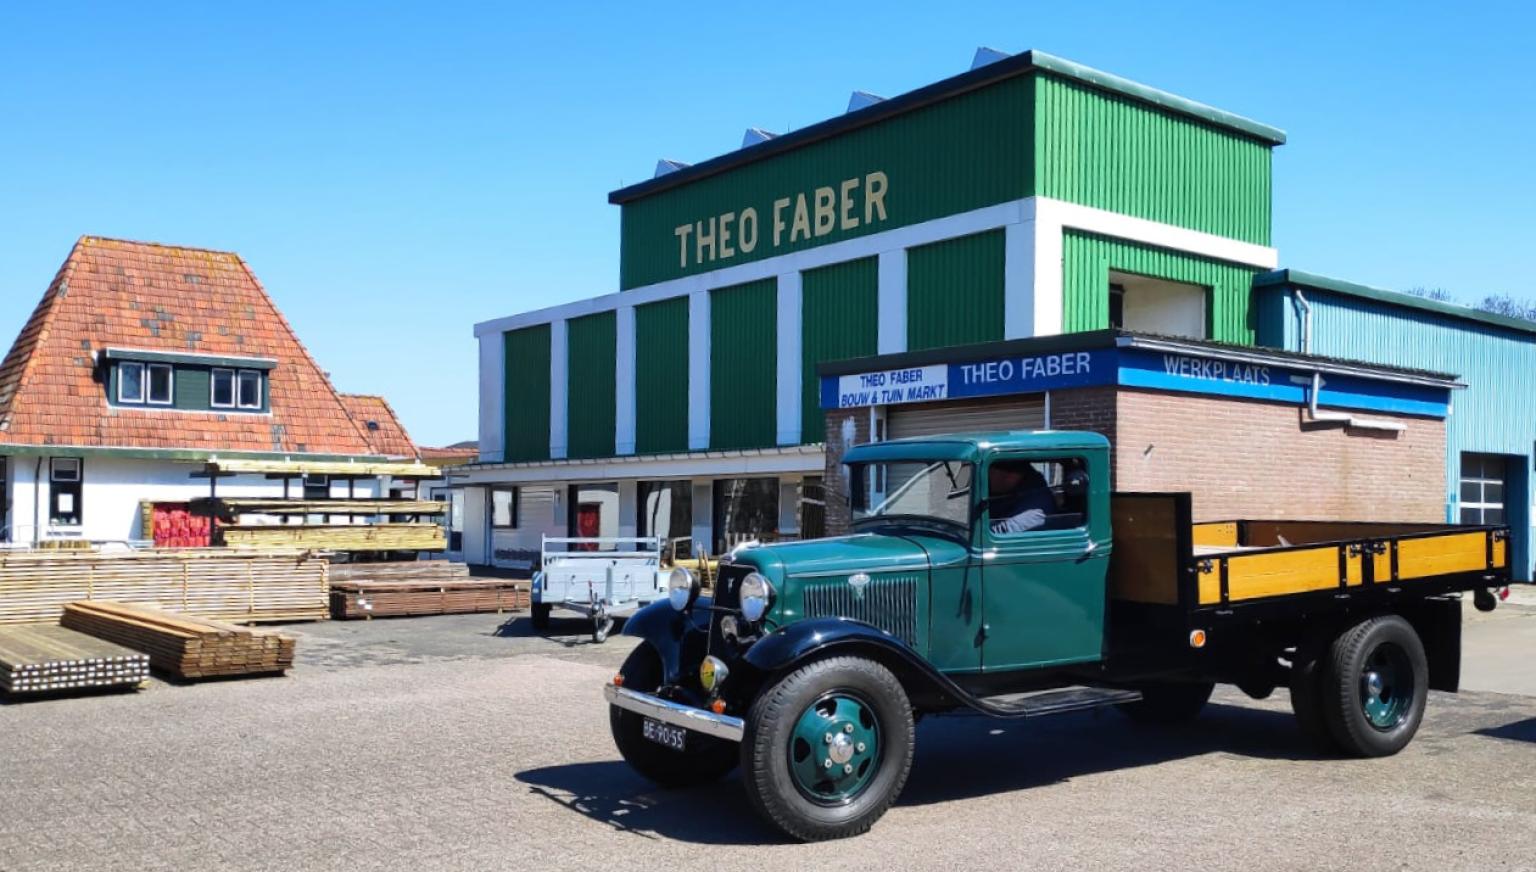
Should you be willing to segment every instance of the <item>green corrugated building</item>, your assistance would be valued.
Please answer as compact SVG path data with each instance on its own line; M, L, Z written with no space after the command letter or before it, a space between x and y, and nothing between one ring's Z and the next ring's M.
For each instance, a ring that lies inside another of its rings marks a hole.
M691 536L712 553L744 539L817 533L826 435L817 395L816 366L827 361L1116 327L1248 344L1256 340L1249 298L1253 276L1278 266L1271 240L1271 153L1285 135L1273 127L1036 51L1004 57L982 52L970 71L887 100L858 95L842 116L772 138L752 131L741 149L696 165L661 161L655 178L609 194L622 213L620 276L615 293L480 324L480 461L467 474L466 559L522 567L537 552L541 534ZM987 409L978 406L968 423L986 424Z

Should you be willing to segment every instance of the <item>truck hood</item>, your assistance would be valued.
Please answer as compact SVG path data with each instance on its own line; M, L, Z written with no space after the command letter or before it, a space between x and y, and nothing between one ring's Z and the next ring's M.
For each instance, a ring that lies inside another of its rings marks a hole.
M754 565L760 572L772 579L809 574L827 575L842 573L867 572L871 573L927 570L930 565L926 537L917 536L909 537L871 533L831 538L781 543L752 548L739 553L735 562ZM954 548L946 542L944 547Z

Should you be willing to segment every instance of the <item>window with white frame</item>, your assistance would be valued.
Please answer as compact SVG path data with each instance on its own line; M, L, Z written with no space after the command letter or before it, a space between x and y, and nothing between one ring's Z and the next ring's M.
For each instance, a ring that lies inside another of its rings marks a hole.
M1464 524L1479 524L1500 525L1505 523L1505 497L1507 466L1505 458L1497 455L1463 453L1461 464L1460 495L1460 522Z
M172 405L174 397L174 371L172 366L168 364L149 364L146 368L146 385L144 393L148 404L153 405Z
M117 368L117 402L124 404L142 404L145 400L145 364L138 362L130 362L126 361L119 364Z
M237 400L239 408L257 410L262 409L262 374L254 370L239 370L237 376Z
M211 378L211 388L210 405L214 408L235 408L235 369L213 368Z
M81 526L83 514L82 508L83 462L78 458L50 458L50 476L49 519L51 524L62 526Z

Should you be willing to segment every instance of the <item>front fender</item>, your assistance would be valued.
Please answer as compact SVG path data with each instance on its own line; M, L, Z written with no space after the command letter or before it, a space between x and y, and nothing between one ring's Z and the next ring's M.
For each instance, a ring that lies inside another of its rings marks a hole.
M663 665L664 684L677 684L681 674L682 651L685 637L695 633L708 634L711 598L700 596L692 608L680 613L666 600L660 600L640 609L626 621L622 635L637 637L650 644L658 654Z
M759 689L780 675L809 660L837 654L853 654L875 660L890 669L901 682L915 705L937 708L969 703L970 696L899 638L869 624L848 618L831 617L800 620L769 634L751 646L742 657L743 666L733 678L732 694L738 698L755 695Z

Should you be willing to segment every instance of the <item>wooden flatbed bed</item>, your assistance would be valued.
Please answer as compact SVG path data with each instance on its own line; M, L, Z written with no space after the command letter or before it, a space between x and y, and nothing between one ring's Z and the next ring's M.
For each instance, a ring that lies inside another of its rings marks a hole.
M1261 608L1297 611L1303 602L1353 600L1409 595L1417 597L1506 585L1509 579L1508 527L1441 524L1270 520L1235 520L1192 523L1189 493L1116 493L1111 500L1114 539L1110 570L1110 596L1116 602L1171 607L1208 618Z

